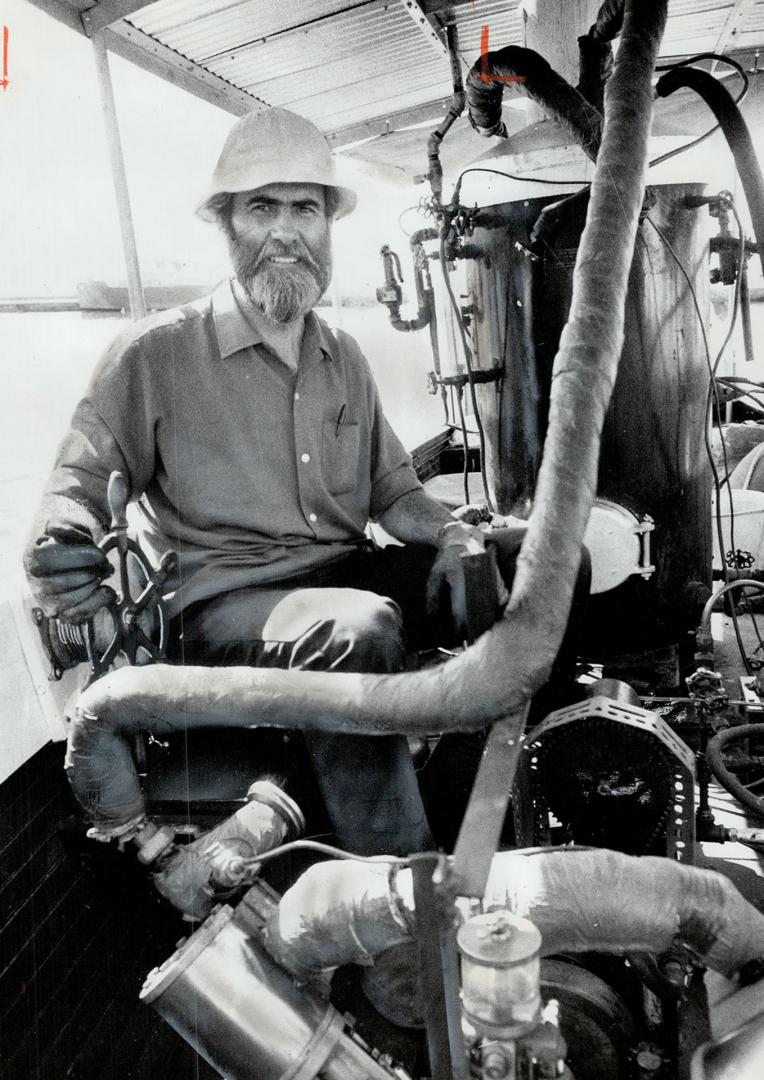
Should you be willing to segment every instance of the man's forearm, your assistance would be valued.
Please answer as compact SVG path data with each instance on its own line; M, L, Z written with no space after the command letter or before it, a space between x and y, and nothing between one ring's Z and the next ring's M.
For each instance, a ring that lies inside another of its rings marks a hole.
M379 518L379 522L390 535L404 543L416 543L436 547L438 542L438 533L443 525L455 520L451 513L441 504L427 495L424 491L416 490L405 494L395 501Z
M75 499L68 494L60 493L49 489L43 496L38 506L30 532L32 539L44 534L49 523L57 525L69 525L90 531L96 543L100 541L106 533L105 514L101 512L83 498Z

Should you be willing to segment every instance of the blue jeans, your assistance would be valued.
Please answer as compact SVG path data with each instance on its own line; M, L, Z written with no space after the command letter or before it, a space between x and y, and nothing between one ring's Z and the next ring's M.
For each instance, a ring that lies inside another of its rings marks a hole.
M393 672L403 670L407 651L454 644L447 611L429 616L425 608L425 586L436 552L433 548L412 545L377 549L366 546L311 575L273 587L252 587L234 591L196 604L179 615L171 627L172 659L176 662L350 672ZM403 736L355 736L308 732L303 735L327 811L340 844L357 854L408 853L434 846L407 741ZM491 534L499 568L507 584L511 584L523 530L497 530ZM575 654L570 628L556 667L572 676ZM588 594L588 564L576 595ZM301 727L299 716L295 716L295 730Z

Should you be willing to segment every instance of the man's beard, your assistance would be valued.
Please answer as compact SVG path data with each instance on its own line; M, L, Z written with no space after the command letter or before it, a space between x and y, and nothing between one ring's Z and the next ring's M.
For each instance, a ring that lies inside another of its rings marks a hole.
M257 251L229 231L228 236L229 250L236 277L251 301L269 319L281 323L289 323L309 313L327 289L331 275L331 262L328 254L322 262L317 261L301 241L288 246L270 240ZM270 256L294 257L300 260L293 264L277 264L270 261Z

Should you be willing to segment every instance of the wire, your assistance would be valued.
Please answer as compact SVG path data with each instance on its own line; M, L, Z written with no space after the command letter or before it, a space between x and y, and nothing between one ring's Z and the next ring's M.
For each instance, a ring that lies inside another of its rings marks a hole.
M717 376L717 383L724 388L736 390L736 396L735 400L738 400L748 408L760 412L764 411L764 392L753 390L743 388L729 383L725 377Z
M418 861L431 860L440 853L428 852L419 852L404 856L379 855L375 856L362 856L348 852L328 844L312 840L304 839L292 841L250 858L242 859L242 865L260 865L296 850L308 850L340 859L370 864L394 866L406 866ZM444 855L439 855L440 859L445 859Z
M731 338L740 310L740 306L743 272L746 256L746 243L745 234L742 222L732 196L728 194L725 199L726 204L732 212L738 228L739 243L738 248L738 260L732 309L728 329L713 366L714 374L716 381L723 381L715 376L719 364ZM764 648L764 640L759 632L758 625L748 602L748 598L744 595L741 600L741 604L751 619L753 628L758 642L757 651ZM732 491L728 484L730 504L730 544L734 559L735 548L733 534L733 524L734 516ZM725 466L728 481L729 476L726 459L726 448L722 437L721 442L724 450ZM719 410L718 395L717 396L717 411Z
M710 427L711 399L715 400L717 408L717 416L721 416L721 409L704 319L693 283L685 267L667 237L649 214L644 216L661 240L686 281L694 306L701 331L706 362L709 372L709 384L704 421L704 439L706 450L712 473L716 495L716 510L715 514L721 566L725 584L729 585L729 577L724 553L725 549L721 516L722 485L713 456L709 431ZM751 667L744 646L736 613L732 610L732 621L739 652L747 673L751 675ZM730 544L734 552L734 507L731 490L728 488L730 511ZM722 437L721 443L725 477L729 471L725 445Z
M713 595L708 600L704 606L700 623L700 629L708 635L710 632L710 621L713 610L717 602L725 595L733 590L742 589L752 589L759 592L764 592L764 582L760 582L753 579L742 578L730 582L726 584Z
M476 166L470 166L462 171L456 181L453 197L454 201L458 201L462 180L465 175L476 172L486 173L525 183L535 183L554 186L578 186L591 184L591 180L573 179L561 179L557 180L517 175L502 170Z
M719 376L717 380L726 383L745 383L748 385L755 386L763 390L764 390L764 382L751 379L746 376L727 375L729 376Z
M718 421L721 429L721 407L716 384L716 374L721 360L729 342L736 322L739 309L742 278L742 268L746 257L745 246L745 235L740 218L731 195L727 195L724 202L733 212L739 231L738 262L731 315L727 332L712 367L712 374ZM734 539L734 500L731 487L728 483L728 497L730 509L730 545L733 561L735 558L736 547ZM745 595L740 604L747 610L760 647L764 646L756 621ZM720 440L722 448L726 480L729 476L729 470L724 439L720 429ZM738 630L734 608L731 608L736 634L739 640ZM724 557L723 547L720 546L720 555L726 571L726 561ZM748 674L752 674L747 655L744 659ZM717 513L719 513L720 492L717 492ZM708 414L706 420L706 430L708 430ZM725 571L725 582L728 582L728 576Z
M742 268L746 257L745 244L745 235L741 220L731 195L725 198L725 202L734 215L739 230L738 262L733 299L733 305L728 329L713 366L713 371L715 375L722 357L732 336L740 305L740 293L742 281Z
M478 431L480 447L480 468L485 500L489 511L493 514L495 510L489 493L486 472L486 447L485 436L476 396L473 377L472 357L461 312L458 306L451 284L445 256L445 233L441 238L439 247L440 263L445 285L456 319L461 339L468 375L468 381L475 420Z
M402 222L404 217L408 214L414 211L419 211L422 215L422 207L420 203L418 203L404 209L398 216L398 226L401 232L408 238L409 238L414 234L407 231L403 226Z
M661 72L673 70L679 67L689 66L704 60L708 60L724 62L735 69L744 81L746 92L749 85L747 74L741 64L733 58L725 54L720 54L713 52L703 52L679 61L672 62L671 64L659 65L654 69Z
M702 53L671 65L656 68L657 71L669 71L679 67L688 66L700 60L707 59L717 60L726 63L737 71L743 81L743 85L735 101L736 106L740 104L746 95L749 87L749 80L747 74L741 65L733 59L722 54L710 53ZM649 168L659 164L695 147L707 139L719 129L720 125L716 123L704 133L693 140L654 159L649 162Z
M463 468L463 486L465 505L470 504L469 485L469 451L465 418L463 406L463 387L459 387L457 394L458 407L463 443L463 455L464 459Z

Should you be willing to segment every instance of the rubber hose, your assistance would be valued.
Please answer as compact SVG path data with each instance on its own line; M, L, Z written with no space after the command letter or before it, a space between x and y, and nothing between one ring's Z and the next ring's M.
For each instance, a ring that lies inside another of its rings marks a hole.
M708 72L693 67L683 67L670 70L659 79L655 89L658 96L667 97L679 88L686 87L695 91L705 102L713 113L732 151L748 205L760 260L764 271L764 181L749 131L735 100L721 83Z
M760 817L764 817L764 798L758 797L749 792L726 766L723 757L723 750L728 744L750 736L760 736L764 738L764 724L748 724L728 729L718 733L707 743L706 760L713 775L719 784L741 804Z

